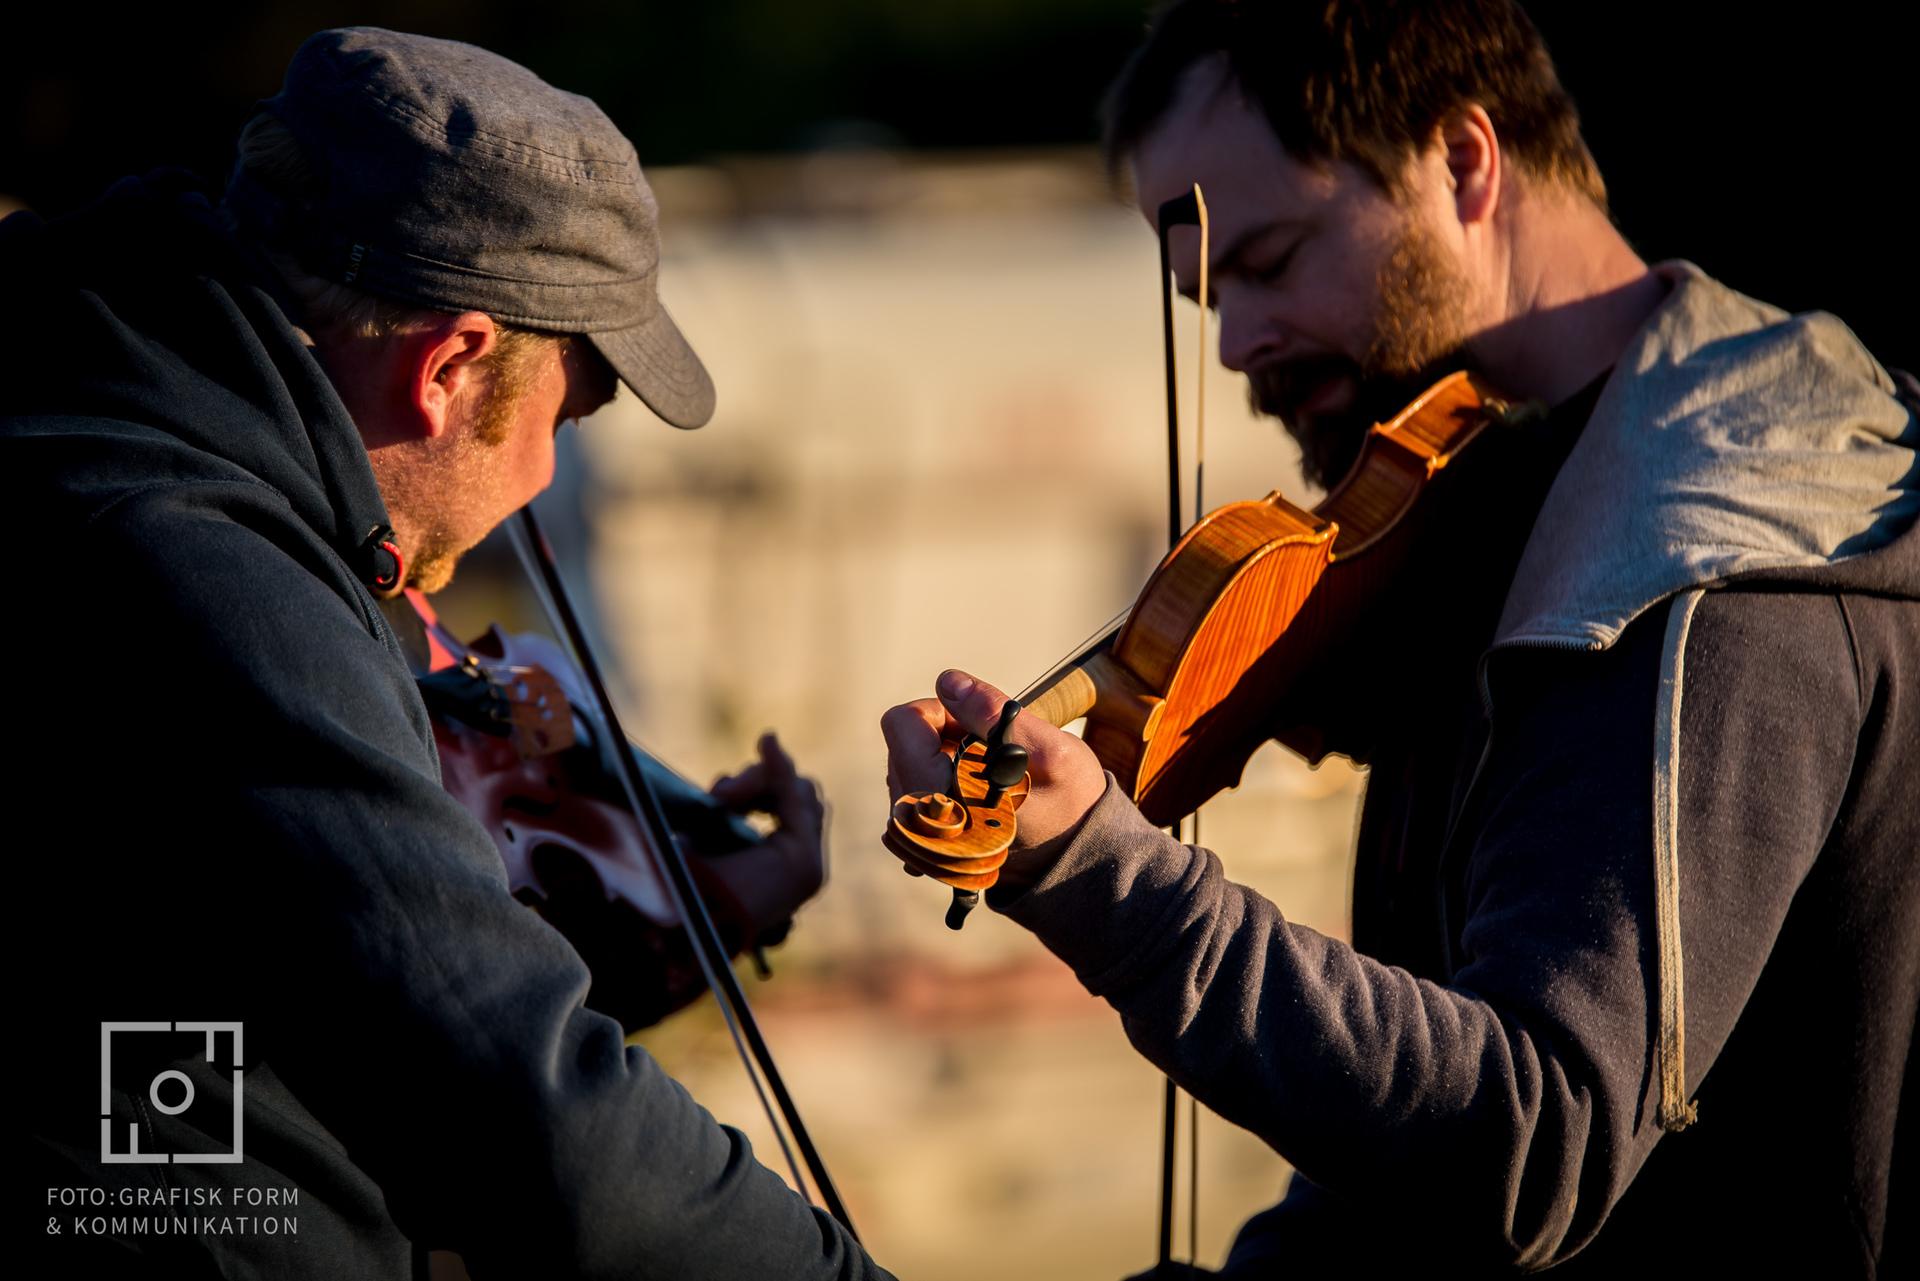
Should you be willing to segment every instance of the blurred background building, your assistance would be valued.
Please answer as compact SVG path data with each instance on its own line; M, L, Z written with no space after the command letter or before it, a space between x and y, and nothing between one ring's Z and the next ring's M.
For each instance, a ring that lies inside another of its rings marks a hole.
M879 1256L909 1275L1116 1276L1151 1256L1156 1180L1157 1077L1128 1048L1115 1019L1027 934L984 912L959 936L941 927L946 892L906 876L876 842L888 813L878 715L887 705L926 694L939 668L958 664L1018 690L1129 603L1165 545L1156 247L1134 215L1114 205L1085 153L951 157L837 153L658 173L661 200L679 209L667 303L698 342L727 398L707 433L673 434L626 400L580 432L582 492L593 532L592 583L644 732L699 779L736 766L762 727L777 726L833 804L833 883L803 918L761 1002L827 1151ZM1341 764L1313 773L1275 749L1207 820L1207 833L1298 919L1339 931L1356 776ZM1254 424L1231 376L1211 366L1210 501L1257 496L1297 475L1296 454L1273 424ZM1216 1246L1241 1216L1272 1199L1285 1169L1261 1144L1222 1125L1204 1135L1203 1205ZM695 1093L751 1108L736 1064L723 1060ZM658 1051L678 1066L680 1028L668 1028ZM710 1020L703 1048L727 1048Z
M348 7L301 0L265 8L148 11L107 27L83 16L11 19L0 52L0 199L57 214L124 173L180 162L218 179L252 100L271 94L298 41L319 27L364 21L480 42L601 103L638 145L664 211L664 298L715 374L721 408L705 431L671 432L627 395L574 433L544 512L614 663L631 728L661 757L701 781L744 763L760 730L775 727L831 801L832 880L773 959L776 978L749 986L783 1068L875 1257L905 1277L1114 1278L1148 1266L1154 1249L1160 1085L1106 1010L1025 933L984 911L958 936L941 928L945 891L906 877L876 843L887 810L878 715L956 665L1017 689L1128 605L1165 544L1158 301L1153 238L1108 189L1092 148L1098 96L1143 22L1136 0L722 0L696 5L399 0ZM1742 290L1785 306L1838 312L1892 365L1916 363L1910 201L1915 113L1886 21L1864 4L1834 4L1788 29L1696 10L1679 26L1661 5L1535 7L1586 121L1622 227L1648 257L1687 256ZM1343 934L1358 773L1337 760L1316 771L1271 748L1204 818L1204 841L1299 924ZM1183 378L1208 378L1207 505L1277 489L1311 503L1283 432L1248 415L1239 381L1211 360L1196 372L1192 308L1181 309ZM1217 1263L1240 1221L1279 1195L1286 1165L1255 1138L1201 1117L1198 1257ZM719 1118L744 1128L770 1166L778 1153L709 1002L640 1038ZM437 604L457 631L538 623L499 548L477 555Z

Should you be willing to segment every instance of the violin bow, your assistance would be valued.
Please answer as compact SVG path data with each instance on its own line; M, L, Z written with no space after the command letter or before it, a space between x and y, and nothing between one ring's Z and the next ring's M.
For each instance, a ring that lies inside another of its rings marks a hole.
M694 881L687 859L672 831L658 797L630 750L615 750L628 803L650 837L654 853L694 947L694 952L801 1195L808 1188L793 1150L796 1146L825 1208L857 1243L858 1233L774 1061L707 906ZM623 729L587 637L562 580L550 546L530 505L521 508L511 528L514 545L537 587L548 616L576 656L602 720L618 749L630 742Z
M1172 227L1195 226L1199 233L1198 274L1196 292L1199 307L1198 358L1195 363L1195 516L1204 515L1204 422L1210 256L1208 213L1202 190L1196 182L1189 192L1163 202L1157 212L1167 430L1168 520L1169 550L1178 545L1183 534L1177 372L1174 342L1172 270L1170 244ZM1180 1089L1170 1076L1164 1081L1157 1274L1167 1272L1171 1260ZM1190 1099L1188 1265L1197 1263L1198 1179L1198 1099ZM1198 843L1198 814L1192 816L1192 840ZM1175 839L1181 839L1181 824L1177 821L1168 829Z

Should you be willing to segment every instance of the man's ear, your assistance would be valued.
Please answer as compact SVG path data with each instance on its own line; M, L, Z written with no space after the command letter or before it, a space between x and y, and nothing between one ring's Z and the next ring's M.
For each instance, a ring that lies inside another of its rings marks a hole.
M1486 111L1477 104L1470 104L1449 116L1440 126L1440 141L1444 149L1456 215L1464 226L1489 222L1498 206L1504 179L1503 158L1495 129Z
M456 405L465 402L470 410L482 392L481 373L477 363L491 352L499 335L493 320L483 312L471 311L449 316L403 336L402 345L408 416L424 438L437 438L448 430Z

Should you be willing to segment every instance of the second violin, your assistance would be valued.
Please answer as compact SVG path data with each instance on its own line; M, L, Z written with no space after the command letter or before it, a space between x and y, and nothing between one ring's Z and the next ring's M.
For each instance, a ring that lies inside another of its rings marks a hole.
M1349 476L1310 512L1279 495L1221 506L1194 525L1155 570L1125 620L1014 703L988 742L956 744L953 786L948 791L911 793L896 801L886 843L912 869L954 887L957 903L948 923L956 929L978 892L992 886L1016 832L1025 761L1008 761L1004 730L1021 709L1061 728L1085 716L1085 741L1149 819L1163 825L1177 821L1238 780L1251 753L1272 737L1316 762L1327 751L1325 728L1303 708L1309 674L1342 645L1383 586L1395 578L1420 534L1424 497L1449 464L1491 424L1525 419L1533 407L1513 405L1467 373L1455 373L1434 384L1387 422L1374 426ZM1418 679L1416 651L1406 654L1407 678Z

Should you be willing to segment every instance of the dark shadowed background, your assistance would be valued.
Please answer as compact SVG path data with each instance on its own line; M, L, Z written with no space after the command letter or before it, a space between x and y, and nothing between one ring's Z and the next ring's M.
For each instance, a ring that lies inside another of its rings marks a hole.
M49 212L73 205L118 175L169 162L221 174L229 161L229 141L252 101L273 92L288 56L307 33L333 24L372 23L475 41L523 62L553 82L596 98L655 166L728 153L782 151L861 143L944 149L1066 143L1092 139L1097 95L1138 32L1144 7L1135 0L703 0L699 3L507 3L502 0L372 0L361 5L294 0L261 6L151 6L124 12L67 4L24 21L17 8L0 47L0 193ZM1650 257L1687 256L1742 290L1793 309L1821 307L1842 315L1889 364L1920 364L1913 326L1915 125L1920 109L1912 48L1893 7L1849 1L1784 7L1631 1L1533 6L1583 114L1624 230Z

